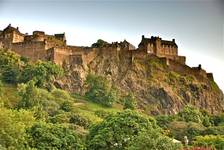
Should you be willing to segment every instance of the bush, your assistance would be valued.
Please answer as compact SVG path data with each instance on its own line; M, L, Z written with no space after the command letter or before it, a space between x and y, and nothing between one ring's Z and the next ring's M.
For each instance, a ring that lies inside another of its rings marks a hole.
M208 135L204 136L200 136L196 137L194 142L193 145L197 146L210 147L215 148L219 150L224 149L224 136L216 135L218 136L212 135Z
M214 127L208 127L204 132L203 130L203 135L224 135L224 126L212 126Z
M95 115L99 117L104 119L105 118L115 113L111 112L110 112L103 110L97 110L96 112L95 110Z
M53 82L55 78L61 77L63 74L63 69L59 66L51 62L45 62L39 61L34 64L30 64L26 65L22 72L21 81L23 82L27 82L31 80L37 81L34 83L39 87L48 87L50 83L52 83Z
M63 112L63 111L59 113L50 118L50 120L51 122L56 124L57 123L61 123L61 124L65 123L69 123L70 121L70 116L71 114L67 112Z
M117 98L117 94L116 91L111 85L104 77L93 75L92 74L87 76L86 83L88 89L86 93L85 94L88 99L92 101L100 104L107 107L111 107Z
M124 97L123 101L124 101L123 107L125 107L122 109L129 109L134 110L135 109L137 104L136 101L136 100L133 94L128 94L128 95Z
M159 115L161 116L156 116L156 120L158 125L159 126L164 129L167 129L169 124L176 119L174 118L176 117L169 115Z
M65 101L61 104L60 109L66 112L68 112L72 111L72 103L69 101Z
M204 130L205 130L205 127L201 124L192 122L186 123L188 122L178 121L173 121L175 122L171 122L169 125L170 134L176 139L181 140L179 141L183 141L185 135L186 136L187 136L189 140L190 144L191 143L193 138L196 136L202 135Z
M109 43L101 39L98 39L97 42L92 44L92 47L97 48L99 48L106 47Z
M18 110L20 111L15 110L11 110L4 108L0 108L0 145L5 148L8 149L26 149L27 136L26 133L26 128L29 128L33 124L35 120L33 115L31 112L24 110Z
M13 84L17 83L19 81L21 68L24 66L25 62L24 62L19 58L21 57L13 52L5 50L0 49L0 73L2 76L2 80L5 82Z
M37 87L33 84L35 84L35 82L31 80L32 81L30 81L26 84L20 84L18 88L19 94L19 95L21 98L21 99L18 104L18 108L22 108L26 109L31 108L34 106L38 105L40 103L39 94Z
M5 69L2 74L2 80L7 83L14 84L15 84L19 81L20 75L20 68L19 70L18 66L8 66L6 67L5 68Z
M212 116L211 119L212 117L212 122L213 122L215 126L217 126L221 124L224 124L224 113L221 113L223 114Z
M76 125L83 126L81 127L88 128L90 126L91 122L90 120L85 117L84 117L79 114L73 114L75 113L71 114L70 121L70 123L72 123Z
M181 120L188 122L202 123L204 118L203 117L202 113L196 108L195 108L191 106L187 106L177 115L179 115Z
M28 143L31 148L42 149L58 149L71 150L69 149L79 150L84 149L84 147L81 141L74 131L71 130L65 127L59 125L42 123L35 123L31 128L27 130L27 133L29 137L29 141Z
M175 143L169 138L163 135L157 131L155 130L149 130L147 131L142 133L138 136L136 138L133 142L129 148L129 150L163 150L178 150L182 149L182 144L180 143Z
M109 116L104 120L102 122L91 127L89 134L87 137L87 145L89 149L97 150L100 149L128 149L133 143L134 139L144 131L147 130L153 130L156 128L155 124L155 120L152 120L139 114L136 112L130 110L126 110L122 112L118 112L117 114Z

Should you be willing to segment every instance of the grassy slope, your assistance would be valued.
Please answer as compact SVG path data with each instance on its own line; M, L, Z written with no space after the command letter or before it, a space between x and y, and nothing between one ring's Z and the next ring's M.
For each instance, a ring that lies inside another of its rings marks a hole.
M111 108L104 107L102 106L89 101L84 97L79 95L73 94L74 100L75 98L74 107L76 108L75 111L81 115L91 120L91 121L96 123L97 122L101 121L102 119L95 114L96 111L101 111L112 112L116 112L122 110L122 106L118 104L113 104L115 105ZM2 98L0 101L4 103L5 107L10 108L15 108L19 100L19 96L18 94L17 87L12 85L6 84L4 84L3 89L3 93Z

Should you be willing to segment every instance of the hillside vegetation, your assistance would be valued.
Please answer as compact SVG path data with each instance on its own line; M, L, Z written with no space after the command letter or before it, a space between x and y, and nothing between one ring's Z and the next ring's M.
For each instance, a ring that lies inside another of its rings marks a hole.
M193 149L197 147L224 149L224 114L213 115L206 111L187 104L182 110L172 115L164 115L150 116L144 109L140 109L137 105L138 99L131 91L125 94L119 91L119 87L115 86L108 80L104 76L89 74L85 81L85 91L82 95L75 93L70 93L54 86L55 81L67 74L61 67L49 62L32 62L9 51L0 50L0 55L0 149L18 150L35 149L58 149L79 150L83 149L96 150L121 150L125 149L138 150L146 149L147 150L174 150L186 148ZM170 73L170 79L179 77L174 73ZM173 139L180 140L175 142Z

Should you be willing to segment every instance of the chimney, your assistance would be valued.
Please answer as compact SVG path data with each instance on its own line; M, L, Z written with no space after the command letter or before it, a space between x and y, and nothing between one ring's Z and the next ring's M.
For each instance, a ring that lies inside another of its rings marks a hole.
M18 27L15 29L19 30L19 27Z
M171 39L173 40L171 41L175 43L175 39Z
M143 34L142 37L143 40L145 38Z

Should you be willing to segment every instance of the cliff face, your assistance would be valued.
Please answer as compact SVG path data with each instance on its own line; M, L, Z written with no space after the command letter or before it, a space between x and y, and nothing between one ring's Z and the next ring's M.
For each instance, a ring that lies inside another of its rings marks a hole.
M175 62L170 62L169 66L164 60L152 55L146 55L136 56L127 51L121 51L103 50L97 52L97 54L88 64L82 63L78 65L71 62L63 66L67 71L67 77L59 84L64 88L74 92L83 93L83 85L85 78L88 73L92 73L104 76L114 84L118 88L121 93L133 92L137 99L139 107L148 113L155 114L161 113L166 114L173 114L177 112L187 104L191 104L204 109L212 113L224 112L224 97L222 92L213 80L202 75L200 75L200 71L197 72L193 71L191 73L191 68L185 65L175 64Z

